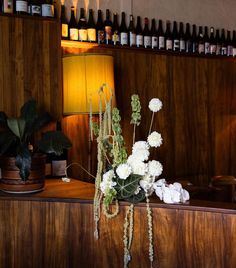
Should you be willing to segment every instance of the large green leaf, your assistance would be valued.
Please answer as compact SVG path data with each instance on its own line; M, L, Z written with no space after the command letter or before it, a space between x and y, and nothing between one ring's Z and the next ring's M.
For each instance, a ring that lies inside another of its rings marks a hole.
M17 138L12 132L8 131L3 131L1 132L0 133L0 155L3 155L9 148L17 139Z
M142 188L138 194L135 194L130 197L126 199L125 200L131 203L138 203L144 200L145 198L145 193L143 189Z
M29 151L27 148L27 146L22 145L18 147L16 159L16 165L20 170L20 172L19 173L23 181L26 181L28 178L30 174L31 162L31 156Z
M114 187L117 192L117 198L120 199L126 199L131 197L134 193L138 186L139 181L141 178L141 176L139 175L132 174L125 180L117 178L113 180L117 181L115 182L118 184Z
M1 110L0 115L0 126L6 127L7 125L7 115L3 112Z
M21 118L24 118L26 122L33 122L37 117L38 116L37 111L37 104L35 99L31 99L25 103L21 108Z
M67 149L71 147L72 145L69 139L60 131L49 131L44 134L42 139L38 142L38 147L42 152L47 153L54 153L57 155L59 155L63 153L63 149Z
M8 126L10 129L18 138L22 139L23 135L24 135L25 125L25 120L21 118L11 118L7 119L7 122Z

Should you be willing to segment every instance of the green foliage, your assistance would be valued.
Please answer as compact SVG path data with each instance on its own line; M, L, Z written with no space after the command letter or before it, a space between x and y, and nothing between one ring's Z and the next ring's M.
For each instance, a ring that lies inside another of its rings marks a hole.
M127 201L134 204L138 203L144 200L145 198L145 193L143 189L142 188L138 194L135 194L126 199L126 201Z
M20 170L20 175L23 180L27 180L30 173L31 161L31 154L28 148L28 145L31 141L33 134L41 128L46 125L52 120L51 116L47 113L43 113L39 114L37 110L37 104L35 100L31 99L23 105L21 109L19 118L8 118L4 112L0 112L0 124L4 129L0 133L0 155L15 156L16 158L16 165ZM57 132L50 132L45 134L41 142L39 142L41 151L46 152L53 152L57 154L62 153L63 149L68 149L71 145L70 141L65 137L63 133L58 134Z
M116 190L114 189L109 189L109 190L106 194L103 200L103 203L108 210L109 205L111 204L113 200L116 196Z
M113 180L117 183L115 187L114 187L117 193L116 197L121 200L123 199L127 199L134 195L135 192L138 186L139 180L140 182L141 177L140 175L132 174L125 180L118 178L117 178Z
M139 98L139 96L135 94L134 93L131 97L131 106L132 110L131 121L130 123L138 126L140 124L141 120L141 106Z

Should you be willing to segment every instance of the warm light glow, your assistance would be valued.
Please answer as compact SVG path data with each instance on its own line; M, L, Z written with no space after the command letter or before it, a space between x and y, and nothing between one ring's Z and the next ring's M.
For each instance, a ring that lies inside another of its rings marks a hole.
M107 85L104 89L104 95L107 102L111 96L111 90L114 97L114 76L113 57L108 55L80 54L82 55L68 55L63 58L63 88L64 92L63 101L63 113L66 115L72 114L89 113L92 106L92 113L99 113L99 100L100 102L99 91L100 87L105 83ZM104 96L103 99L103 108L104 106Z

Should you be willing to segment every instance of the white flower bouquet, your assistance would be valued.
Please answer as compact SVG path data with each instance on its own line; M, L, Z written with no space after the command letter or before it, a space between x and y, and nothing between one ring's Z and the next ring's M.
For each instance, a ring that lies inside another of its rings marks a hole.
M94 201L94 217L96 226L95 235L98 239L98 223L100 215L100 204L102 201L104 214L109 218L116 216L119 211L119 207L118 200L124 200L130 202L130 206L126 213L124 228L124 267L128 267L128 264L131 258L129 252L132 238L133 218L133 212L134 204L142 201L146 199L149 234L149 256L152 267L153 257L153 251L152 222L151 209L149 205L149 196L154 193L162 200L166 203L184 202L189 199L189 195L187 191L182 188L181 184L177 183L169 184L163 179L158 178L162 174L163 166L158 160L150 160L150 149L158 147L162 145L163 141L161 134L156 131L151 132L154 118L154 114L162 109L162 102L157 98L152 99L149 103L149 108L152 112L152 116L148 135L147 139L142 141L135 141L135 133L136 127L141 123L141 107L138 95L132 95L131 102L132 111L131 120L131 124L133 124L133 140L132 153L128 155L124 146L124 141L120 124L120 119L119 110L115 107L111 112L111 98L106 104L106 108L104 114L100 113L99 126L93 127L97 130L98 136L98 169L96 179L96 189ZM109 207L114 201L116 205L116 209L112 211Z

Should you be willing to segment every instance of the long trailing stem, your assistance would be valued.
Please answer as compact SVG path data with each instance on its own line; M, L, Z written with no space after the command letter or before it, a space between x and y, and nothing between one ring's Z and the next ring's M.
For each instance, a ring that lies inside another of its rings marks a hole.
M154 112L152 112L152 115L149 129L148 135L152 134L151 133L153 123L154 119Z
M153 268L154 249L153 248L153 230L152 217L152 213L149 203L149 199L147 194L146 197L146 208L147 212L148 228L149 245L149 256L150 264L150 268Z
M134 124L133 131L133 145L135 143L135 139L136 131L136 124Z

